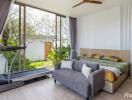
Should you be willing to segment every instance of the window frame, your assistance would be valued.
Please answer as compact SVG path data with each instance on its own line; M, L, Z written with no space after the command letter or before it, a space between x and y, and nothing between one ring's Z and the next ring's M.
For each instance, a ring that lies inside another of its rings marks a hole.
M55 15L56 19L55 17L55 34L54 32L55 36L55 49L56 51L59 46L61 51L62 45L61 41L62 43L62 18L66 18L66 16L64 15L53 12L43 9L33 6L25 4L18 2L14 2L16 3L14 4L19 6L18 11L19 9L19 20L18 18L19 22L18 20L19 24L18 22L19 27L18 25L19 31L18 30L19 41L18 39L19 43L18 42L19 46L23 46L26 47L26 32L27 34L26 27L27 29L26 24L26 18L29 16L26 16L26 11L27 13L26 8L28 7L32 8L46 12L50 13ZM19 70L18 72L24 71L25 69L25 61L22 63L19 59L19 64L18 68L19 66ZM22 50L20 50L20 54L21 52L25 58L26 55L26 48ZM58 23L58 19L59 21L59 26ZM59 36L58 33L58 29L59 31ZM59 41L59 43L57 42ZM59 37L59 40L58 39ZM21 67L22 66L24 67Z
M57 22L57 17L60 17L60 28L59 26L60 35L59 33L60 38L59 36L60 40L60 44L59 42L60 46L60 49L62 47L61 43L62 45L61 41L62 31L62 18L66 18L66 16L58 13L54 12L44 9L31 5L23 3L17 2L16 0L15 4L19 5L20 9L19 10L19 15L21 16L21 10L20 12L22 5L24 8L24 24L23 28L24 36L23 35L24 46L26 46L26 37L25 39L26 35L26 16L27 18L26 13L26 7L30 7L38 10L44 11L50 13L55 14L56 17L55 22L55 35L56 39L55 44L56 42L55 47L56 50L58 46L57 41L58 40L57 33L57 27L58 29ZM19 28L21 28L21 21L19 21ZM20 34L19 32L20 36L21 34L21 30L19 29ZM21 17L20 18L19 16L19 20L22 20L20 19Z

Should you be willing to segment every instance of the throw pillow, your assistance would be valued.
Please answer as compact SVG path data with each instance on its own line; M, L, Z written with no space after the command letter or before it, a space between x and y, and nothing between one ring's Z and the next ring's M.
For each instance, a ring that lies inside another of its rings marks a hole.
M103 59L101 58L105 56L103 56L98 54L92 54L91 57L93 59Z
M122 61L119 57L111 56L105 56L101 59L106 60L107 60L115 62L121 62Z
M92 68L88 67L87 64L84 64L82 67L82 72L84 75L85 76L88 78L92 71Z
M118 57L114 56L110 56L110 59L108 60L116 62L121 62L122 60Z
M61 63L61 68L68 69L72 69L73 61L66 61L62 60Z
M92 68L92 72L98 70L99 68L99 64L92 63L90 62L85 63L88 65L86 66L90 66L88 67Z

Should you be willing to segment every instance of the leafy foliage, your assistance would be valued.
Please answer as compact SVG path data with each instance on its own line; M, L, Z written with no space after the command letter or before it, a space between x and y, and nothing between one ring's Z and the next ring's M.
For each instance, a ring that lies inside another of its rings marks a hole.
M51 62L52 61L53 64L55 65L61 61L61 60L65 60L68 59L71 48L70 50L70 46L66 47L62 46L61 48L57 48L57 50L52 50L50 54L49 53L48 58Z
M4 29L2 37L0 40L0 44L1 43L6 46L19 46L19 37L18 39L19 33L19 6L17 5L15 5L12 9L9 15L9 18ZM29 66L29 65L32 61L28 59L23 55L21 53L18 53L17 57L16 55L16 58L13 63L11 70L11 72L17 72L24 69L27 70L31 70L35 68L34 66ZM8 65L10 66L12 62L13 58L17 53L18 52L13 52L7 51L3 53L5 54L4 55L8 61ZM29 24L27 24L27 28L28 30L27 32L32 34L36 33L33 30L33 26Z
M28 66L32 68L34 67L35 68L42 68L47 67L45 68L49 67L53 67L53 65L51 61L47 61L41 60L43 61L37 61L33 62Z
M21 62L21 66L24 66L20 68L23 68L21 69L22 71L25 66L25 70L28 70L33 69L33 67L31 66L29 67L28 65L33 61L29 61L31 60L25 58L24 56L19 54L20 55L16 56L16 58L13 63L11 70L11 72L15 72L19 71L19 62ZM10 66L12 62L13 58L16 54L16 52L6 52L8 51L4 52L4 56L6 57L8 61L8 65ZM19 59L20 56L21 59Z
M56 28L54 21L55 23L55 16L54 14L44 13L40 12L40 14L37 14L35 15L31 13L37 10L27 7L26 15L29 17L26 17L26 39L31 38L32 42L36 36L37 35L43 35L43 33L45 37L50 37L49 39L54 42L55 36L55 26ZM21 46L22 45L24 41L23 40L23 22L21 23L22 25L21 29L22 33L21 40L21 45L19 43L19 30L20 32L19 25L19 5L14 5L14 6L11 11L9 15L9 20L8 20L3 34L7 37L5 40L3 39L0 40L0 43L7 44L7 46ZM19 67L19 63L21 63L20 69L21 67L22 71L24 66L26 70L31 70L36 68L36 66L33 66L31 65L32 61L28 59L24 56L21 54L19 54L16 58L14 62L11 70L13 71L11 72L15 72L20 70ZM57 48L57 50L53 50L49 55L49 60L50 60L55 64L63 59L67 59L69 55L70 50L70 46L67 47ZM5 57L8 59L10 65L13 58L16 54L18 52L4 52ZM67 21L62 20L62 26L66 26L64 27L62 27L62 33L64 33L68 32L65 30L67 30L66 25L68 24L64 23ZM62 37L62 43L63 45L67 43L67 37L63 34ZM31 42L25 41L28 42L25 44L29 44ZM22 13L22 19L23 17L23 10ZM39 65L38 63L36 64L36 63L34 64ZM21 59L18 58L20 57ZM39 15L39 17L37 16Z

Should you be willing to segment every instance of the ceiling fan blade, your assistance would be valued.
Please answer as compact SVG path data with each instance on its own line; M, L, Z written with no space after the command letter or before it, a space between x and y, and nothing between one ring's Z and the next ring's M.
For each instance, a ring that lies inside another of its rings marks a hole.
M104 2L98 1L92 0L94 1L90 0L87 2L97 4L102 4Z
M73 8L74 8L84 3L85 2L81 2L81 3L76 4L78 5L73 6Z

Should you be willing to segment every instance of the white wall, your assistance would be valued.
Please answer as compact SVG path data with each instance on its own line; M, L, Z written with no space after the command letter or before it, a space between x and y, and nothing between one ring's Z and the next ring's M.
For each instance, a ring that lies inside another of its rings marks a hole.
M27 45L26 52L26 58L27 58L34 61L40 60L44 60L45 59L44 56L45 55L44 52L44 42L40 42L40 40L35 39L31 42L33 43L29 43L31 44ZM30 40L29 39L29 41L30 41ZM28 44L28 41L27 42Z
M120 49L120 7L115 7L113 8L107 9L103 11L96 13L95 13L85 16L78 18L77 26L78 32L77 37L77 49L79 53L79 49L82 48L106 49Z

